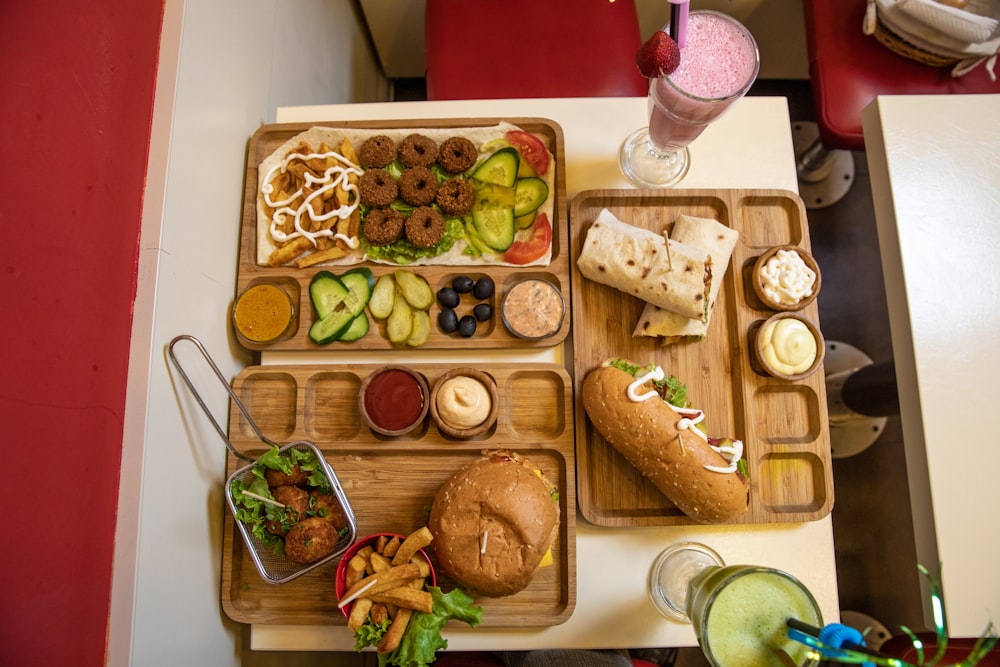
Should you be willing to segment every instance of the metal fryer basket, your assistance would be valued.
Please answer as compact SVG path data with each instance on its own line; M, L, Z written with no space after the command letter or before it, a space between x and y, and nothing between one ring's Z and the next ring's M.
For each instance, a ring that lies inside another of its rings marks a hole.
M250 462L229 476L226 482L225 494L228 505L247 548L261 577L267 582L275 584L285 583L340 556L355 542L357 530L354 514L337 476L323 454L313 443L301 439L279 447L279 454L292 449L311 451L316 457L331 487L331 491L342 507L347 520L347 528L340 532L335 549L331 554L316 562L305 565L294 563L281 554L274 553L273 549L255 536L246 524L236 519L239 508L233 494L233 482L240 481L248 484L257 478L253 471L256 464L255 459L237 450L204 402L175 355L174 348L180 341L188 341L196 347L221 383L242 415L261 442L271 448L280 446L263 435L234 391L200 341L191 335L179 335L168 344L168 353L183 380L231 453L238 458Z

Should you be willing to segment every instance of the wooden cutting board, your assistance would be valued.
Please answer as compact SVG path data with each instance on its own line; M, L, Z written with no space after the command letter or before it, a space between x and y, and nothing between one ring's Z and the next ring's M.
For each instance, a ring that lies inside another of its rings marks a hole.
M484 609L483 627L547 626L561 624L572 615L576 598L576 509L572 383L567 370L554 364L495 364L479 368L496 379L498 394L498 419L495 427L474 440L456 440L439 433L429 416L420 429L406 436L386 437L374 434L362 421L356 402L362 380L381 366L362 364L339 365L259 366L246 368L233 382L233 389L265 436L279 443L302 439L312 441L326 455L355 513L359 538L377 532L409 533L425 524L428 511L438 487L459 468L479 457L482 449L511 448L530 460L558 487L561 518L551 566L540 568L527 588L512 597L476 600ZM334 590L335 560L281 586L267 583L259 575L228 511L225 518L222 572L222 605L227 615L237 622L252 623L345 625ZM230 413L229 437L238 450L256 457L266 450L234 404ZM424 375L430 385L453 366L437 364L409 364L411 368ZM229 455L228 474L247 464ZM455 584L439 571L439 584L447 591Z
M372 319L372 329L361 339L350 343L336 342L323 346L316 345L308 337L308 330L313 321L314 311L308 292L309 283L315 274L326 267L335 273L350 268L317 266L301 269L292 266L272 267L258 265L256 256L258 165L288 139L311 127L322 126L372 129L484 127L506 121L536 135L544 142L555 159L550 168L555 170L555 200L552 220L552 259L548 266L417 266L409 269L426 278L435 293L457 276L469 276L476 280L488 274L494 281L497 290L487 302L493 306L494 318L480 324L474 337L467 338L445 333L436 325L440 307L435 302L429 313L432 324L429 340L418 349L481 349L551 347L564 340L569 333L570 318L566 316L557 334L541 340L525 340L511 335L505 328L500 317L500 304L506 290L521 278L540 277L552 281L569 303L569 248L564 160L564 142L562 128L555 121L539 118L458 118L444 119L348 121L332 123L265 124L251 137L248 148L236 291L236 296L252 284L267 283L278 285L289 294L295 307L294 321L289 336L269 344L242 342L250 350L295 350L352 351L394 349L384 330L386 324ZM368 266L376 278L399 267L364 261L354 266ZM465 294L457 314L470 314L477 301Z
M812 521L831 512L834 495L824 373L822 368L806 379L794 382L773 379L758 367L752 351L755 328L772 314L755 296L749 276L756 258L768 247L788 244L810 250L806 212L799 196L785 190L677 190L594 190L582 192L573 199L570 212L572 275L573 358L576 404L578 503L585 519L602 526L678 525L695 523L675 507L592 428L580 401L580 388L586 375L609 357L624 357L641 364L655 363L684 382L692 405L705 410L709 435L743 439L750 470L750 505L748 511L732 523L751 524ZM622 221L658 232L670 229L677 214L714 218L740 233L705 339L662 347L652 339L631 336L644 305L638 299L584 278L574 265L588 228L604 207ZM799 313L818 324L818 308L815 301Z

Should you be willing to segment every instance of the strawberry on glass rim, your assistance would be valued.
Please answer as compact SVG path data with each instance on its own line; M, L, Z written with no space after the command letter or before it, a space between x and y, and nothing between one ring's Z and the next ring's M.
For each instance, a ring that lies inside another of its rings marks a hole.
M540 213L534 222L532 228L532 235L529 239L515 241L505 252L503 256L504 262L517 265L527 264L542 257L547 251L552 241L552 228L546 213Z
M550 161L548 152L541 140L532 134L521 130L511 130L505 133L508 140L538 175L543 175L548 171Z

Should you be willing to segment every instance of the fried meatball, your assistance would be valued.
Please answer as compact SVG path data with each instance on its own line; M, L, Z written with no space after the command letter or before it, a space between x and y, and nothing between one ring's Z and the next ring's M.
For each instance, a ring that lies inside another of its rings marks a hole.
M454 178L443 182L438 189L435 200L438 205L445 214L455 216L462 216L470 212L475 202L476 194L475 190L471 184L461 178Z
M310 507L309 493L298 486L284 485L272 488L272 495L277 502L284 504L285 508L272 507L268 510L275 518L266 520L265 527L268 532L275 535L284 535L305 516Z
M278 487L287 485L294 486L304 486L308 484L309 473L302 470L301 466L297 464L287 474L280 470L268 469L265 472L265 479L270 487Z
M361 228L361 233L368 242L373 245L386 245L394 242L402 236L405 222L405 217L398 210L391 208L381 208L368 211Z
M399 147L399 158L405 167L429 167L437 160L439 151L437 143L432 139L422 134L411 134L404 138Z
M393 161L396 157L397 151L394 141L389 137L385 135L376 135L366 140L361 146L358 152L360 166L367 168L383 168Z
M438 187L436 176L428 167L413 167L403 171L399 180L399 190L401 198L407 203L414 206L423 206L428 205L434 201Z
M447 171L454 174L464 172L473 166L478 158L478 150L470 140L460 136L452 136L440 145L437 159L440 166Z
M361 202L369 207L384 207L389 205L398 197L398 185L389 172L383 169L371 169L363 173L358 182L359 193Z
M338 532L348 525L347 514L335 495L314 488L310 493L310 511L312 515L322 519L333 525Z
M285 555L290 561L300 564L309 564L314 563L331 554L336 548L338 540L338 531L332 524L318 517L309 517L301 521L292 527L285 538Z
M424 248L431 247L440 241L444 234L445 228L444 218L438 211L428 206L421 206L413 211L407 219L405 226L406 237L413 245Z

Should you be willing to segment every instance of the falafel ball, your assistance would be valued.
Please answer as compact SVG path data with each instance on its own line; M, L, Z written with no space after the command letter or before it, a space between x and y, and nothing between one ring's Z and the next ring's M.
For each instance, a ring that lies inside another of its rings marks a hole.
M445 214L453 216L462 216L470 212L475 204L476 194L475 190L469 182L459 178L453 178L442 183L438 189L435 200L438 205Z
M395 159L397 152L395 142L389 137L385 135L377 135L371 137L364 142L358 151L358 156L361 167L368 168L383 168L389 164Z
M339 531L348 526L347 514L342 505L334 495L318 489L315 489L310 492L310 510L313 515L326 521L332 525Z
M429 167L437 160L439 151L437 143L427 136L414 133L404 138L400 145L398 153L400 160L405 167Z
M363 204L375 208L388 206L398 197L398 185L390 173L384 169L371 169L364 172L359 179L358 184L360 199Z
M284 485L272 488L272 495L275 501L284 505L284 508L273 507L268 510L276 517L265 522L265 529L272 535L284 535L305 516L310 507L309 493L300 487L289 485Z
M364 219L361 229L362 236L372 245L386 245L394 242L402 236L405 222L405 218L401 212L393 208L377 208L368 212Z
M285 555L291 561L302 565L314 563L333 553L338 541L338 531L332 524L318 517L310 517L304 519L291 528L285 538Z
M436 196L438 185L435 174L428 167L412 167L403 171L399 180L399 190L401 198L407 203L413 206L425 206L433 202Z
M441 167L450 173L456 174L461 173L471 168L478 159L478 150L469 139L459 136L453 136L444 141L439 148L437 161Z
M406 220L405 227L406 238L415 246L425 248L431 247L440 241L444 234L445 228L444 219L440 212L428 206L421 206L413 211Z
M280 470L274 469L267 469L265 472L265 479L270 487L278 487L287 485L294 486L305 486L308 484L309 472L303 471L300 465L297 464L292 467L291 472L287 474Z

